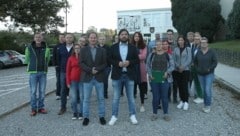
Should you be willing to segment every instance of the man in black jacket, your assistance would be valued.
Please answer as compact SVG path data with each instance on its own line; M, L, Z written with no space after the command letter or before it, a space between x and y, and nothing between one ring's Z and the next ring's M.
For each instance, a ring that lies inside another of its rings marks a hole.
M126 96L128 97L128 101L130 116L130 120L132 124L137 124L138 122L135 116L136 112L135 108L134 91L134 83L136 79L136 74L137 74L135 69L137 64L139 64L138 53L136 48L137 47L130 44L129 43L129 34L127 30L125 29L121 29L118 34L120 42L114 44L111 48L109 59L111 64L112 64L112 73L111 75L114 94L113 98L112 111L112 116L110 122L109 120L109 125L114 125L117 120L119 106L120 94L122 85L124 85L126 89Z

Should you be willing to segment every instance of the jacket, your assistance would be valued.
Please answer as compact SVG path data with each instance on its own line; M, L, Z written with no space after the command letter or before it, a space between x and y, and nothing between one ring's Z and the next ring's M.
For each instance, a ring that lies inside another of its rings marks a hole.
M79 82L80 80L81 72L82 70L79 64L79 58L76 58L75 55L71 55L73 56L70 56L67 62L66 73L66 84L69 85L70 85L72 81L74 81Z
M190 67L192 59L192 55L190 47L185 47L185 48L181 54L180 52L180 48L178 47L177 46L174 50L173 54L173 58L175 66L175 70L178 70L180 66L183 67L184 70L190 70Z
M45 42L43 42L41 43L41 47L36 47L36 44L34 40L31 44L26 47L25 52L25 62L27 65L27 72L32 73L43 72L47 72L48 70L48 65L50 58L50 50L47 46Z

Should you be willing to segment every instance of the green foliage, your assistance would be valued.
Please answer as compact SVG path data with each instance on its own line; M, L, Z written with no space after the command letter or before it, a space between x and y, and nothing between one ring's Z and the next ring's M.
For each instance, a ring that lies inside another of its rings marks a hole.
M239 34L240 26L240 7L239 9L240 5L240 0L235 0L233 6L233 8L230 14L229 14L227 22L233 38L240 39L240 32Z
M63 22L63 18L57 14L61 9L66 7L66 4L67 0L1 0L0 8L0 20L4 20L8 15L11 19L11 21L14 21L14 25L17 27L31 27L34 32L39 31L43 31L55 29L59 26L64 26Z
M232 41L227 41L212 43L208 45L212 48L221 49L225 49L231 51L235 51L240 53L240 40L230 40Z
M187 32L191 31L195 32L199 32L204 36L208 37L209 41L212 41L213 38L217 30L218 30L220 21L223 21L223 19L221 15L220 16L221 8L219 4L219 0L171 0L172 4L172 15L173 25L177 30L180 34L184 34L185 36Z

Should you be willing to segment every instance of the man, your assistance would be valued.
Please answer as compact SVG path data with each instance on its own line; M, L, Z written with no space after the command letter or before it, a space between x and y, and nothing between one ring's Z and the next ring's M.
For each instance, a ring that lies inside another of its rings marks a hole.
M126 89L126 95L128 99L128 103L130 116L130 120L132 124L137 124L138 122L135 116L136 112L134 96L134 82L136 79L136 74L137 74L135 69L137 64L139 64L138 53L136 47L136 46L131 45L128 43L129 37L129 32L125 29L121 29L118 34L119 38L120 41L112 46L110 54L109 59L112 65L112 74L111 74L113 90L114 92L113 96L112 111L112 116L110 122L109 120L109 125L113 125L116 123L118 115L119 104L121 88L124 85Z
M59 37L59 42L53 49L53 58L52 62L54 67L55 65L56 77L56 100L60 100L61 96L60 98L61 91L60 80L60 69L58 61L59 56L58 55L58 51L61 45L65 44L65 38L64 34L60 34Z
M61 115L65 113L66 111L67 97L67 93L66 76L66 67L67 61L70 55L71 55L73 44L74 38L72 34L68 34L65 36L66 44L64 44L60 46L58 51L59 57L58 59L60 68L60 76L61 92L61 107L59 113L58 111L58 115Z
M154 50L152 49L156 47L156 42L161 40L160 37L160 33L156 32L158 33L155 33L155 40L150 41L148 45L148 54L149 54Z
M80 56L80 64L82 68L81 80L83 83L83 97L84 95L83 102L83 115L84 119L83 122L83 126L87 126L89 123L89 108L90 102L93 86L95 86L98 102L98 108L99 120L102 125L106 125L105 114L105 110L104 89L104 83L103 85L104 77L104 71L106 67L107 63L106 58L106 53L105 49L97 47L97 33L93 32L89 32L88 38L89 44L85 47L81 49Z
M187 46L191 48L192 48L192 47L194 43L194 33L192 32L188 32L187 35Z
M42 41L44 39L43 38L42 34L38 33L34 35L34 41L26 48L25 53L25 62L28 66L27 68L27 72L30 73L29 82L30 88L30 92L31 100L30 98L31 110L32 108L30 115L34 116L38 113L46 114L47 112L44 107L44 102L46 86L47 73L48 67L48 63L50 59L50 50L46 45L46 43ZM39 95L37 99L37 94Z
M104 71L104 77L105 75L104 80L104 98L107 99L108 99L108 80L111 69L111 65L109 61L108 62L109 57L109 53L110 53L109 49L110 49L108 45L104 44L106 43L106 37L103 35L99 37L98 41L99 43L99 47L104 48L106 50L107 56L107 66Z

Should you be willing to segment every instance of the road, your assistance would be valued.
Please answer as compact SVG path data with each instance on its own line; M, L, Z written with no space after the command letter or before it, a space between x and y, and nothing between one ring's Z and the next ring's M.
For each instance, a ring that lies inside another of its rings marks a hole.
M150 118L152 112L151 103L151 92L148 93L148 98L145 103L146 112L142 113L139 112L140 104L139 95L136 99L138 125L133 125L129 122L127 101L125 96L121 98L119 115L117 123L113 126L106 125L104 126L100 125L97 114L97 101L94 93L91 99L90 114L90 124L86 127L82 127L82 121L78 120L73 121L71 118L72 114L69 102L68 101L66 114L61 116L57 115L59 108L59 101L55 100L55 94L51 94L46 97L45 105L49 112L47 115L38 115L35 117L29 117L30 106L28 105L4 117L0 118L0 135L5 136L26 136L30 135L47 136L51 136L55 135L62 136L80 136L84 135L91 136L143 136L151 136L155 135L164 136L173 136L177 135L184 136L196 136L200 135L209 136L240 136L240 99L225 89L218 87L215 83L214 88L212 111L208 114L201 112L202 104L198 105L193 103L190 97L190 107L188 111L180 110L176 108L176 104L170 103L169 106L169 113L171 117L171 121L167 122L162 119L162 110L159 110L159 119L155 121L151 121ZM20 67L15 69L6 69L4 72L0 70L1 77L1 81L6 83L0 85L8 84L2 79L2 75L11 79L9 80L14 80L11 75L18 75L17 77L23 81L16 80L9 83L16 83L20 82L25 85L27 81L27 75L23 72L24 68ZM27 90L27 87L18 91L11 92L10 88L14 89L13 85L8 88L10 93L4 92L0 94L4 95L0 99L2 105L2 100L4 96L9 98L5 100L8 104L8 101L17 101L23 97L21 93ZM109 92L110 98L106 100L106 118L108 122L111 115L111 105L112 95L111 80L109 80L110 84ZM54 77L54 69L50 68L49 78L49 82L55 81L50 78ZM48 88L54 88L53 83L48 83ZM16 88L21 88L21 85L15 85ZM12 74L5 74L9 71ZM25 75L25 78L19 78L24 75ZM23 75L19 74L21 71Z
M18 105L22 105L26 104L27 101L29 101L30 94L29 93L29 75L26 71L26 66L22 66L20 67L14 67L0 70L0 115L10 112L11 112L11 110L16 108L20 106ZM49 67L49 71L47 77L47 86L46 93L48 93L54 90L55 84L55 74L54 67Z

